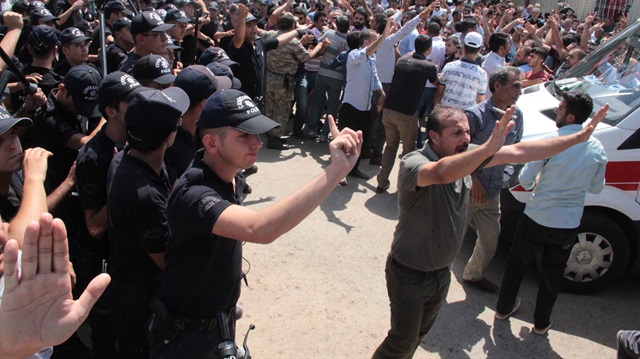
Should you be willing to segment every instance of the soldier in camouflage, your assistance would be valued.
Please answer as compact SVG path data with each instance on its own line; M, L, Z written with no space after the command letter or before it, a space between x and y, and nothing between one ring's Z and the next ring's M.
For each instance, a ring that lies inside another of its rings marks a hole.
M313 41L314 36L310 34L303 36L301 40L296 39L271 51L267 57L266 96L266 115L281 125L267 133L267 148L280 150L288 148L281 137L284 133L292 107L295 84L295 75L300 63L320 55L325 51L329 44L328 39L320 43L309 52L303 46ZM263 31L259 33L262 39L274 38L295 29L296 21L292 14L286 13L280 18L277 31Z

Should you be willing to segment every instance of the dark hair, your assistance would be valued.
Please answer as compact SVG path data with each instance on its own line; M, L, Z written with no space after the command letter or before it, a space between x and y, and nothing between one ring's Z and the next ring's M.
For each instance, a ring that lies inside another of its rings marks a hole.
M570 114L574 115L575 119L574 124L582 124L588 119L591 114L593 110L593 103L592 99L589 95L584 92L578 91L574 92L566 92L560 93L566 103L566 114Z
M110 120L106 112L106 107L110 107L115 109L119 112L119 106L120 102L125 100L118 99L116 99L107 103L99 104L99 110L103 116L106 120Z
M497 52L501 46L507 47L509 39L509 35L505 33L501 32L494 32L489 38L489 47L490 51L495 52Z
M477 24L476 20L472 19L466 19L462 22L463 24L463 31L460 32L465 32L465 33L471 30L477 26Z
M452 41L456 46L460 45L460 40L457 36L451 35L444 40L447 41Z
M357 47L361 47L364 43L366 41L371 39L375 33L373 30L369 29L362 31L360 31L359 46Z
M454 28L456 32L463 32L464 27L464 23L461 21L459 21L454 24Z
M51 55L55 48L55 46L50 47L52 48L41 50L43 49L36 49L36 48L29 45L31 52L33 58L36 59L46 60Z
M358 7L358 8L354 10L354 19L356 14L362 14L365 19L366 22L367 18L367 12L362 7Z
M383 13L374 13L373 16L375 19L377 23L377 28L375 29L377 33L382 34L383 33L387 23L388 19L388 17Z
M356 49L360 47L360 42L361 32L359 31L354 31L348 33L346 41L349 48L350 49Z
M439 16L432 16L428 21L427 28L430 23L437 23L441 28L443 25L441 19L440 20Z
M530 53L532 55L538 55L542 60L546 59L547 55L548 55L548 51L543 48L539 47L533 47Z
M441 25L438 23L434 21L433 21L427 25L427 32L429 36L434 37L438 36L441 30Z
M421 54L428 50L432 47L432 38L429 36L422 34L418 36L417 36L415 40L415 52L417 53L421 53Z
M514 74L518 79L521 75L521 71L517 68L512 66L506 66L499 68L492 73L489 79L489 88L492 94L495 90L495 83L498 82L502 85L507 85L507 83Z
M340 15L335 21L336 27L338 32L343 34L348 32L350 25L350 21L348 17L343 15Z
M314 15L313 22L317 22L320 19L324 17L326 18L327 17L326 13L318 11L316 11Z
M481 49L481 47L476 48L469 46L465 44L464 45L465 54L473 55L479 53Z
M437 105L428 116L427 125L427 133L434 131L439 134L442 134L442 129L441 122L447 118L452 117L458 115L465 116L461 109L448 106Z

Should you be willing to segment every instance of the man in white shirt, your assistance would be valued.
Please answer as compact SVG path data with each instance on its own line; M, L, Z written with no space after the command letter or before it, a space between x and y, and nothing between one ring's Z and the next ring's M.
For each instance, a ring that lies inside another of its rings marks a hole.
M489 79L492 73L499 68L505 66L505 56L509 53L510 47L509 42L510 38L508 34L500 32L495 32L489 38L489 47L491 51L485 58L482 67L485 71L487 75L487 79ZM487 99L491 97L491 92L487 87L486 96Z

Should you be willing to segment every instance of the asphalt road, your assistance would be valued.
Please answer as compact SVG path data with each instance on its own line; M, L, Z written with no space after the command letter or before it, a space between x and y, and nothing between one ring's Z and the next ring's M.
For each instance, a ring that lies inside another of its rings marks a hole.
M396 167L393 172L390 194L374 194L375 178L367 181L350 178L348 186L336 188L317 210L297 227L270 245L246 244L244 248L244 268L248 270L248 287L244 286L239 305L243 307L245 315L238 323L238 343L251 322L257 326L248 339L253 358L368 358L383 339L389 327L389 306L384 277L384 267L397 217ZM416 352L415 358L615 358L615 333L621 329L640 329L640 280L627 276L598 293L586 296L561 293L553 314L554 324L546 338L530 334L538 280L538 273L532 269L525 278L520 291L522 302L521 310L510 320L505 322L493 321L497 294L488 294L460 284L463 268L472 251L475 238L470 232L459 255L452 265L452 282L448 297L433 328ZM258 160L259 172L247 178L254 191L245 199L245 205L256 210L278 201L319 173L329 160L327 144L291 139L296 148L281 152L263 149ZM501 280L507 252L502 249L496 256L486 277L497 283ZM378 168L363 160L360 169L371 175L376 175Z

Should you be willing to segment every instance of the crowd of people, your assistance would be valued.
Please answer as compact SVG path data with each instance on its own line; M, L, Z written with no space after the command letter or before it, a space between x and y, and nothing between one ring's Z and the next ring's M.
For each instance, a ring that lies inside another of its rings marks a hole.
M300 223L337 185L348 186L347 178L370 179L359 167L361 159L380 167L375 192L380 195L391 189L389 177L402 142L398 187L399 219L386 269L391 309L391 331L373 355L377 358L410 357L431 327L448 292L451 266L468 226L478 234L475 250L464 271L464 284L500 294L495 318L506 319L521 305L517 294L523 271L541 248L553 247L536 307L534 333L545 335L552 323L551 313L559 288L559 276L582 213L585 192L602 190L606 155L591 133L609 107L602 107L582 129L594 106L586 94L565 94L557 111L558 135L550 139L522 142L523 114L515 105L522 88L558 77L628 24L624 13L613 19L592 14L580 20L566 2L543 13L538 4L515 5L513 1L459 0L338 0L236 1L216 0L16 1L2 13L1 48L13 61L0 65L7 81L0 121L0 211L7 236L17 241L7 243L5 298L0 314L11 313L22 298L16 272L22 257L22 278L45 273L60 277L72 272L76 309L65 318L90 318L92 355L75 335L54 350L73 325L62 327L62 333L30 342L26 349L0 339L0 354L33 353L38 357L161 358L215 358L233 343L242 278L242 242L270 243ZM245 176L259 171L255 163L264 139L268 150L285 151L301 141L328 142L332 163L319 175L283 200L256 212L242 206L244 196L252 193ZM522 172L523 183L541 193L527 208L522 240L516 241L501 288L483 276L495 253L499 231L499 192L505 163L529 163ZM39 234L53 251L67 252L66 237L73 268L33 246ZM66 285L58 291L69 309L72 298ZM556 209L562 199L571 203L570 211ZM0 326L0 337L13 328ZM1 234L2 249L8 237Z

